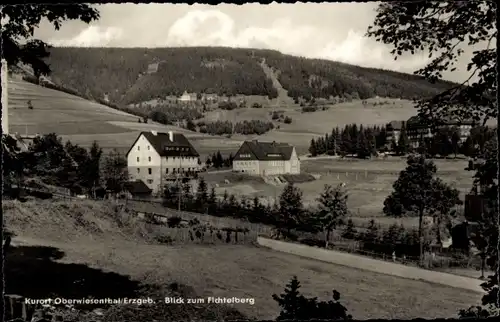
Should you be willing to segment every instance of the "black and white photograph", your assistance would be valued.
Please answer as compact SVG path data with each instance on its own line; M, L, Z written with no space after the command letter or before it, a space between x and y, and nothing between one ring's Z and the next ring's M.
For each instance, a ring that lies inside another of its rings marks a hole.
M34 3L1 5L2 235L4 322L243 321L493 318L500 316L499 275L499 237L497 55L497 4L492 1L447 1L432 1L207 4L167 3Z

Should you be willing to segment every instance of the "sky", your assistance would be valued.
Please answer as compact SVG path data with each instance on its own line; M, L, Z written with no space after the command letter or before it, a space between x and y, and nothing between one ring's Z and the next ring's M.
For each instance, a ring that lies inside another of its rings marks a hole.
M43 22L35 32L35 36L56 46L114 47L168 47L191 46L221 46L274 49L286 54L337 61L367 67L380 68L410 73L424 66L429 60L426 53L421 53L400 57L396 62L390 53L391 47L364 36L368 27L374 20L377 3L306 3L261 5L257 3L250 3L240 6L228 4L211 5L163 4L114 4L98 5L101 19L88 25L79 21L66 21L58 32L48 22ZM470 60L472 50L466 50L457 67L457 71L445 74L445 78L452 81L462 81L468 77L465 67Z

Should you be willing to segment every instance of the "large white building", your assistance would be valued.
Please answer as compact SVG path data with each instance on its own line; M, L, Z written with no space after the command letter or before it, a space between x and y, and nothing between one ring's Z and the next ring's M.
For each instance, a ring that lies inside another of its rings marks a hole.
M128 170L131 181L141 180L152 190L153 194L161 192L168 181L175 179L179 176L188 176L200 170L199 159L199 154L184 135L170 131L167 133L152 132L141 132L127 153Z
M234 157L233 162L233 171L242 172L260 176L290 174L300 174L300 160L297 155L295 148L287 143L265 142L254 141L245 141L241 146Z

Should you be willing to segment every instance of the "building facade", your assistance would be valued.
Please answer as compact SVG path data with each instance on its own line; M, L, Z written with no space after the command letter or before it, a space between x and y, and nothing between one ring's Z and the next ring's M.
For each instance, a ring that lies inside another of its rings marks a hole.
M300 160L297 155L295 148L287 143L265 142L254 141L245 141L241 146L235 155L233 161L233 171L262 176L288 174L300 174Z
M175 180L181 177L188 177L200 170L199 154L183 134L170 132L166 133L153 132L141 132L127 153L128 170L131 181L141 180L151 189L153 194L161 193L165 184L169 181Z
M398 142L402 129L404 126L410 146L417 148L421 139L428 139L433 137L434 135L433 131L430 126L424 124L418 116L413 116L405 122L403 121L392 121L386 125L387 141L389 145L393 139ZM465 120L459 122L451 119L447 119L437 124L434 132L444 128L457 128L462 144L469 137L472 129L476 125L474 121Z

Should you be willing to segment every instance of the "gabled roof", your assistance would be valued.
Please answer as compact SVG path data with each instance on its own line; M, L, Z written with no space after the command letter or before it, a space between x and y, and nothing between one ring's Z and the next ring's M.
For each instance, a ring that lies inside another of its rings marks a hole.
M135 181L130 181L125 183L124 186L126 190L132 194L150 193L153 191L141 180L137 180Z
M387 128L391 130L400 130L402 129L403 121L394 120L387 124Z
M199 157L199 154L189 141L183 134L179 133L172 133L173 141L170 140L170 134L168 133L156 132L158 133L146 132L141 132L137 138L132 145L127 154L128 155L133 147L134 147L138 139L143 135L150 142L152 146L161 157L168 156L178 156L195 157Z
M251 141L245 141L240 148L236 154L234 160L257 160L261 161L282 160L290 160L294 149L295 148L287 143L267 142L260 142L256 140ZM241 158L239 154L250 154L252 158Z

